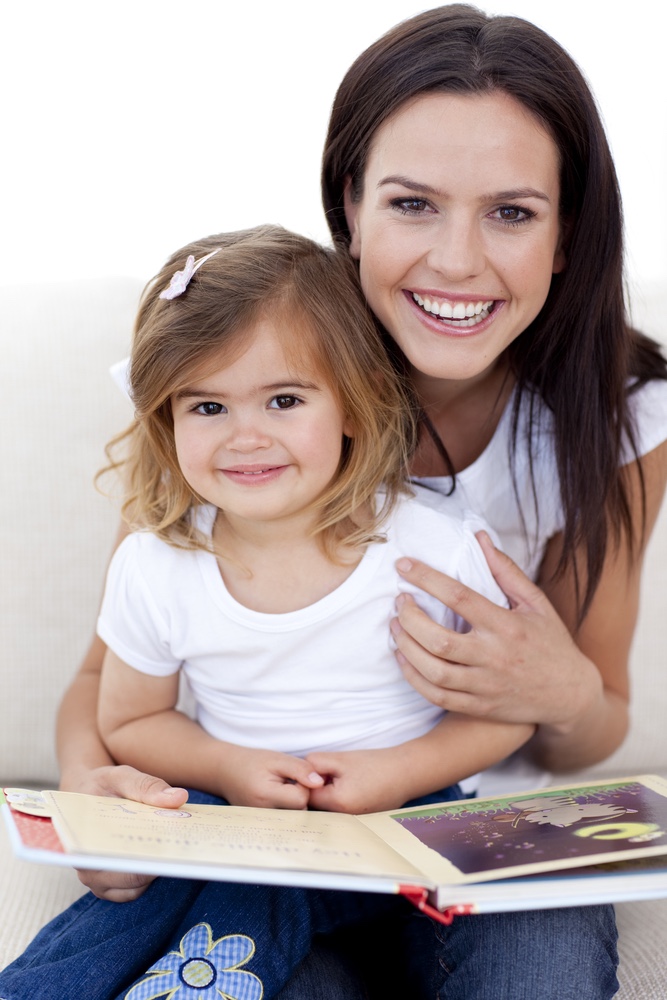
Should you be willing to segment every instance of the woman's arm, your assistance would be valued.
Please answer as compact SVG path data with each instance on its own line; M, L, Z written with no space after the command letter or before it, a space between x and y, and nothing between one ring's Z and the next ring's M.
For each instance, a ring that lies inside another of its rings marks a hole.
M99 697L98 723L101 736L115 759L161 776L172 783L194 787L224 798L233 804L277 808L301 809L307 807L310 789L321 785L323 780L305 760L284 753L245 747L215 739L196 723L175 709L178 693L178 673L162 677L145 674L129 666L108 649L104 661Z
M64 695L59 709L56 726L56 742L61 774L60 787L64 790L129 798L162 808L177 808L187 800L187 792L179 788L171 788L164 780L126 766L116 766L101 740L97 726L97 708L100 678L106 645L96 636L88 648L78 672ZM130 901L137 898L153 880L153 876L88 870L82 870L77 873L81 881L97 896L116 902ZM118 532L114 549L128 533L122 526Z
M598 590L583 624L572 639L576 619L573 574L568 572L559 580L550 579L558 558L560 538L553 539L547 550L541 573L544 589L535 585L486 538L480 538L493 575L510 600L510 611L495 606L466 587L420 563L401 559L398 569L405 578L440 599L473 625L470 633L459 635L436 626L406 594L399 599L399 614L392 624L401 664L408 679L425 697L451 711L509 722L536 722L540 728L529 746L538 764L554 770L576 769L602 760L621 744L628 727L628 655L636 621L641 570L645 546L657 517L667 481L667 441L640 460L646 491L645 532L641 539L642 510L638 463L627 466L637 546L632 560L626 543L608 555Z
M322 787L310 792L310 805L319 809L359 814L399 808L408 801L431 793L454 784L504 759L518 749L533 735L535 727L531 725L502 723L449 713L429 733L394 747L367 750L311 753L307 759L314 769L328 780Z

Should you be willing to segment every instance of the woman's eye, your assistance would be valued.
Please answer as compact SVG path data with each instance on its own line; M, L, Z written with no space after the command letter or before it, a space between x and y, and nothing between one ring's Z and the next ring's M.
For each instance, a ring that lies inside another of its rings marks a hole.
M511 225L517 225L527 222L534 217L535 213L525 208L511 205L506 205L499 208L492 214L502 222Z
M284 409L288 409L298 405L301 401L295 395L278 395L280 396L273 397L269 403L269 408Z
M218 415L226 411L226 408L222 404L209 401L198 403L194 409L196 413L207 416L211 416Z
M391 201L392 207L404 215L418 215L426 213L430 208L429 204L426 200L417 198L396 198Z

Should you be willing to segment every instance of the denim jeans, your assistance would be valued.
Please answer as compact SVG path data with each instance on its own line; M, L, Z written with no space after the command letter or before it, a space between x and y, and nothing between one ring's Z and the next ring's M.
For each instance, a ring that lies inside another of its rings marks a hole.
M8 1000L145 1000L169 996L171 1000L257 1000L280 996L280 1000L323 1000L327 998L381 995L476 1000L557 1000L605 1000L616 991L615 931L612 907L464 917L448 928L422 917L400 898L374 894L158 878L138 900L120 905L85 895L43 929L24 953L0 975L0 996ZM308 958L314 938L334 932L349 936L366 979L332 993L347 974L334 957L320 948ZM461 797L457 788L426 797L432 802ZM192 800L217 801L194 794ZM406 985L395 991L401 978Z

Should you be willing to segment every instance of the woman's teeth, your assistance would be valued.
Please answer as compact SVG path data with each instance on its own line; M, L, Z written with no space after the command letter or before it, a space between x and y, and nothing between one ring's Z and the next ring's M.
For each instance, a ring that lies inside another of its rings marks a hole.
M470 302L457 302L453 305L447 301L441 302L421 296L413 291L412 296L414 301L427 312L436 317L456 322L457 326L466 327L473 326L487 318L493 307L494 300Z

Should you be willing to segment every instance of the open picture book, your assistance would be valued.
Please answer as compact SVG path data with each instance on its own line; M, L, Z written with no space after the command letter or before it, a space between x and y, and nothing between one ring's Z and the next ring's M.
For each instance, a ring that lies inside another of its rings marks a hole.
M365 815L188 804L177 810L158 809L127 800L66 792L5 789L2 808L16 855L26 860L52 864L211 880L294 885L404 894L425 911L445 922L462 913L554 907L667 896L667 780L652 775L590 784L576 784L492 798L473 799Z

